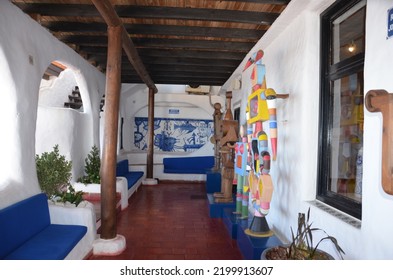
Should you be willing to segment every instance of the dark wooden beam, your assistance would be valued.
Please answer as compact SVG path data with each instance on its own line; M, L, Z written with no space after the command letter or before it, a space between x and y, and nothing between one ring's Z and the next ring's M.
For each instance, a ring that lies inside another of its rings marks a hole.
M194 66L191 68L187 65L173 65L169 66L163 65L146 65L147 69L150 71L169 71L167 72L175 71L187 71L191 70L196 73L200 72L203 73L211 73L218 72L223 73L232 74L235 69L232 67L228 67L222 66L218 67L214 65ZM128 65L128 68L123 65L122 69L125 71L133 71Z
M237 67L241 61L232 60L214 59L202 59L198 58L168 57L164 56L160 57L140 56L141 60L143 61L144 65L153 64L155 65L160 64L169 65L167 66L174 65L187 65L191 67L201 65L201 66L206 65L224 66L233 67ZM105 57L104 55L92 55L88 58L97 61L104 61Z
M168 57L189 58L208 59L212 59L233 60L241 62L244 58L245 54L241 52L233 52L229 51L223 52L204 50L198 50L168 49L164 49L160 50L156 49L141 48L137 51L142 58L143 56L150 57ZM83 52L87 54L92 56L97 55L104 55L107 51L106 47L100 46L82 46L79 48L79 52Z
M248 40L259 40L264 35L265 30L230 28L207 27L189 26L167 25L141 24L123 24L129 34L148 35L180 36L190 36L220 38L232 38ZM106 32L106 24L98 22L89 23L83 22L54 21L44 22L41 24L53 32L79 32L77 33L86 32Z
M237 42L214 40L196 40L174 39L148 38L133 38L133 42L137 48L158 48L173 49L196 50L206 50L229 51L234 51L241 52L245 54L254 46L256 42ZM66 43L71 44L77 44L83 46L106 46L105 40L106 40L105 36L70 35L58 37L60 40ZM122 35L127 37L127 35Z
M155 104L154 92L150 89L149 88L148 99L148 140L147 155L146 174L146 178L151 179L155 179L153 178L154 154L154 115L155 117L154 110Z
M184 72L176 71L170 71L166 72L162 71L158 71L154 72L150 71L151 76L158 79L174 77L183 78L206 78L208 77L213 78L217 78L226 79L230 76L226 73L218 73L214 72L206 74L206 73L201 72L197 73L191 70L189 71L182 71ZM136 78L138 77L136 73L134 73L124 72L122 75L122 79L127 77L132 78Z
M202 78L172 77L163 77L161 78L157 78L157 83L162 84L174 84L185 85L189 84L208 85L221 86L229 79L223 78ZM122 82L125 83L141 83L141 82L138 78L134 79L131 77L123 76L122 78Z
M117 152L118 118L121 83L120 79L121 75L122 30L120 26L108 28L108 59L106 77L105 107L106 105L104 127L104 139L101 174L101 217L102 221L101 230L101 239L112 239L117 236L116 221L116 172Z
M248 11L217 9L189 8L150 6L119 5L114 8L119 17L130 18L172 19L183 20L219 21L222 22L232 22L271 25L279 15L279 13ZM40 14L46 16L66 16L96 17L100 15L92 5L84 4L48 4L44 3L34 4L18 3L17 6L19 7L25 12L29 14Z
M286 5L292 0L219 0L222 2L239 2L252 3L265 4L282 5Z
M153 89L154 93L158 91L154 83L150 77L143 64L132 41L128 35L123 25L121 20L117 14L114 8L109 0L91 0L109 27L110 26L121 26L122 32L122 45L125 52L130 62L138 73L141 78L149 88Z
M237 67L230 67L222 66L218 67L214 65L193 66L191 67L187 65L171 65L169 66L160 64L156 65L152 64L152 65L147 64L146 67L149 73L155 73L162 72L166 73L179 72L191 71L197 75L204 74L208 76L215 74L220 74L230 76L234 71ZM122 64L122 70L123 74L134 75L138 75L136 71L128 64ZM103 67L103 71L105 71L106 67L103 62L97 65Z

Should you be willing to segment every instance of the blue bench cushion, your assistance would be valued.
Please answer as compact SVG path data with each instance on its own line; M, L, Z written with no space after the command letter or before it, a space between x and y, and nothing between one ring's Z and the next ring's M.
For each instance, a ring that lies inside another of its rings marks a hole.
M128 187L129 190L144 174L144 172L140 171L131 171L124 175L121 175L127 179Z
M118 162L116 166L116 176L119 177L125 177L127 180L128 185L128 189L130 189L144 174L144 172L140 171L129 171L129 164L128 159L126 159Z
M36 235L50 225L50 220L47 197L44 193L41 193L16 203L10 206L0 210L0 259L2 259L34 235Z
M198 156L196 157L182 157L164 158L163 161L164 169L164 173L170 173L191 174L205 174L210 169L214 167L214 156Z
M5 259L12 260L63 260L76 245L79 241L87 232L87 227L75 225L63 225L51 224L42 231L34 236L21 246L5 257Z
M126 158L125 160L119 161L116 166L116 176L122 176L124 177L129 171L128 161Z
M69 225L59 225L51 224L48 203L46 194L40 193L0 210L0 259L64 259L72 249L87 232L87 227L83 226Z

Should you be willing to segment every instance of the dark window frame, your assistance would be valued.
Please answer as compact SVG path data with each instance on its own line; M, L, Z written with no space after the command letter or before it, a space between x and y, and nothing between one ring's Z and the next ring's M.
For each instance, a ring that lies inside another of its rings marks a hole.
M337 1L321 14L321 20L320 39L321 45L320 62L321 68L320 103L318 155L317 195L317 199L356 218L361 219L361 210L362 206L361 202L357 202L329 190L330 159L331 143L331 135L333 120L333 116L331 108L333 103L333 96L330 92L333 81L343 77L364 70L364 53L358 54L332 65L331 52L333 25L334 20L360 2L362 0L352 0L350 1Z

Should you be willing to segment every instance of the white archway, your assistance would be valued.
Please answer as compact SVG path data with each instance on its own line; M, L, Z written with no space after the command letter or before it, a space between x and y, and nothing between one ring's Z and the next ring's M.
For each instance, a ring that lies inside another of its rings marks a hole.
M72 181L76 181L79 177L83 175L84 165L84 160L87 155L83 152L89 149L82 144L89 138L89 114L84 113L91 110L90 101L85 89L86 87L84 78L79 71L65 63L57 61L53 61L46 70L41 81L39 95L37 112L36 139L36 154L40 154L51 151L55 145L59 145L60 153L65 156L68 160L72 160ZM67 103L73 103L76 107L70 107ZM54 66L58 66L57 71L53 71ZM87 145L93 145L93 142ZM80 103L84 104L79 107Z

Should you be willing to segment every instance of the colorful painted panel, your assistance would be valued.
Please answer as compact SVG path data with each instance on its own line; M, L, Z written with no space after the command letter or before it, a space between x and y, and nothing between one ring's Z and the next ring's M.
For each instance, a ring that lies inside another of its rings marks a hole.
M167 152L191 152L197 150L210 141L210 138L213 134L214 125L212 120L194 119L168 118L154 118L154 146L155 150ZM147 150L148 133L148 118L144 117L135 117L134 140L134 145L141 150Z

